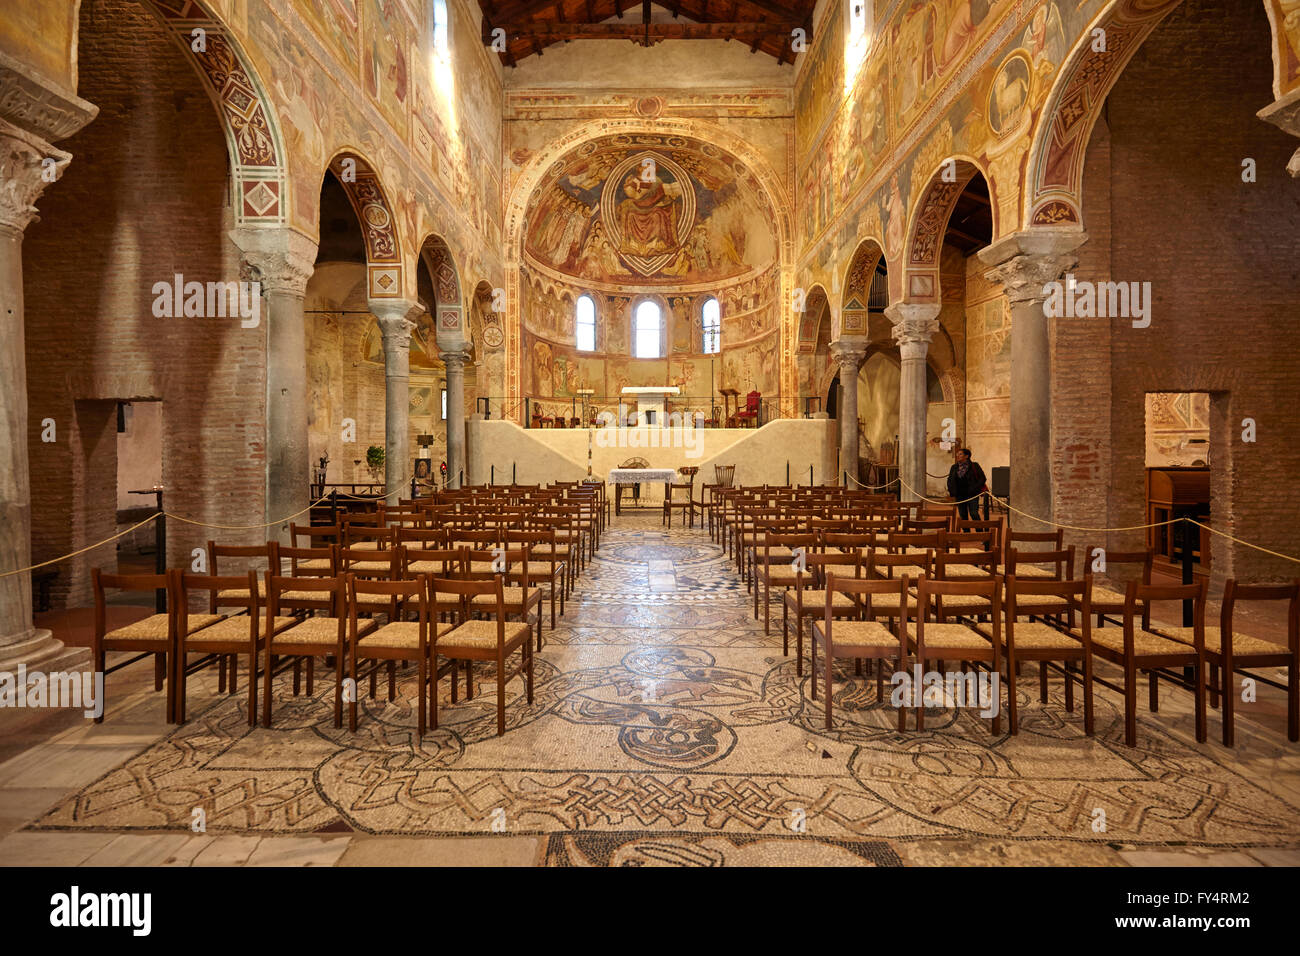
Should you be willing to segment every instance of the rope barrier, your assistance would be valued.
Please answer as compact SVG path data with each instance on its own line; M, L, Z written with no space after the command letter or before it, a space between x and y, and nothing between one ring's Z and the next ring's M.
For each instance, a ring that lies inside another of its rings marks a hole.
M0 578L28 572L67 560L96 549L121 537L127 535L162 516L187 524L221 530L258 530L281 524L305 513L328 499L324 497L317 500L307 507L282 519L262 524L242 526L228 526L196 521L165 511L158 511L132 526L96 543L65 555L26 567L0 573Z
M1186 520L1195 525L1234 542L1251 548L1281 559L1300 564L1300 559L1273 551L1240 539L1190 518L1178 520Z
M873 486L865 484L845 472L847 477L862 489L867 490L879 490L891 487L894 483L894 480L878 486Z

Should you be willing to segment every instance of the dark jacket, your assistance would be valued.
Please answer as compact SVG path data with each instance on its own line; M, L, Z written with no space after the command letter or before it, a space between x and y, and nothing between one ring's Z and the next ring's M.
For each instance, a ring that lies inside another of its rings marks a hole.
M969 464L969 468L964 479L958 476L958 464L954 463L950 469L947 479L947 489L950 496L956 501L963 501L974 497L981 491L986 483L986 477L980 466L972 460Z

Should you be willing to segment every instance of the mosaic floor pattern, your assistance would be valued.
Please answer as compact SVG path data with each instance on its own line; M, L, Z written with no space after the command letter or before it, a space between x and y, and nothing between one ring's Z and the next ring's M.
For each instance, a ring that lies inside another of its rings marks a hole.
M190 721L42 815L28 830L188 830L196 807L204 808L208 833L544 834L543 863L582 865L715 865L719 862L785 862L898 864L901 844L930 840L1043 847L1039 862L1085 862L1098 847L1300 847L1300 747L1240 716L1236 749L1194 744L1188 695L1167 689L1159 714L1140 713L1138 747L1124 746L1121 699L1098 688L1095 738L1082 733L1082 708L1067 714L1058 680L1047 705L1040 704L1031 665L1020 685L1021 733L996 737L972 711L928 710L925 731L897 732L895 710L877 700L874 678L853 678L851 666L837 670L834 728L781 648L779 609L768 637L733 566L699 529L660 529L657 516L630 514L615 520L554 632L537 658L534 703L527 705L519 679L507 686L507 733L496 737L495 684L489 668L479 668L476 699L452 704L444 680L439 729L416 739L412 672L399 682L396 702L364 700L357 733L333 729L330 680L318 681L315 696L291 696L287 678L277 683L274 728L247 728L244 696L217 697L202 679L191 692Z

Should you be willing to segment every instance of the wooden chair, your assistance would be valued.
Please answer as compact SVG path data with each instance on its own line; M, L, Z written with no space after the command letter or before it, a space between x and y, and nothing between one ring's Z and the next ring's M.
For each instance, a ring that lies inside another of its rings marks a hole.
M663 518L662 523L671 528L672 510L679 510L683 512L683 517L689 516L689 527L693 529L694 520L697 504L692 498L693 486L689 483L670 483L667 486L663 507ZM684 494L684 498L677 498L679 492Z
M272 696L277 656L312 659L317 656L333 655L335 663L334 727L342 727L342 684L348 634L346 606L347 596L346 579L343 575L325 578L275 576L269 570L266 574L267 608L267 662L264 676L263 725L270 728L272 717ZM292 627L277 632L273 626L286 596L292 594L306 595L302 601L315 604L324 603L327 608L327 616L313 616L299 619ZM357 635L363 636L376 628L378 622L367 619L358 625ZM294 693L298 692L297 674L295 670Z
M1124 671L1125 737L1128 747L1136 746L1136 702L1138 670L1146 670L1149 676L1149 710L1158 712L1158 691L1159 669L1169 667L1193 667L1192 688L1195 699L1195 717L1196 739L1201 743L1207 739L1204 662L1205 656L1204 620L1207 584L1203 581L1187 586L1150 586L1129 580L1125 592L1122 629L1098 627L1090 633L1093 654L1121 667ZM1194 621L1191 644L1176 641L1149 630L1151 603L1156 601L1179 602L1190 599L1193 603Z
M833 688L832 688L834 658L854 658L856 672L861 674L861 660L870 658L876 665L878 700L883 700L883 659L896 658L896 670L906 670L907 642L905 627L899 624L894 635L874 617L873 601L877 595L887 598L893 614L906 619L909 578L903 576L899 580L851 578L829 574L825 590L833 599L823 601L823 618L813 621L813 634L810 643L810 697L816 701L817 665L816 645L822 643L825 654L825 692L826 730L832 730ZM846 620L836 625L833 596L844 595L856 606L860 606L865 620ZM899 731L905 730L905 707L899 709Z
M250 546L219 545L210 539L206 546L208 562L206 575L215 577L223 575L221 564L226 565L225 576L236 576L242 578L246 571L253 569L255 580L272 561L274 548L270 542L262 545ZM248 610L251 606L250 593L241 584L219 593L209 592L209 613L216 614L222 608L233 607ZM229 562L221 559L237 559L242 566L232 569ZM264 603L265 595L262 591L258 596Z
M805 620L814 621L823 615L829 602L833 616L858 617L860 610L853 600L843 594L828 591L824 584L826 579L825 568L830 567L849 572L844 577L862 577L861 558L855 553L849 554L818 552L810 552L805 555L806 574L796 570L793 587L787 587L782 598L783 622L783 653L789 655L789 632L790 616L794 617L796 640L796 675L802 677L802 653Z
M502 575L486 579L473 580L453 579L432 579L429 584L433 592L459 596L462 602L462 622L443 632L435 622L434 655L441 655L451 660L452 702L457 702L457 661L465 661L467 700L473 699L472 661L495 661L497 684L497 736L505 733L505 687L508 681L521 674L525 676L528 704L533 703L533 655L530 626L526 623L508 622ZM432 671L433 727L438 727L438 683L440 675L435 656ZM521 655L521 666L507 673L506 661L518 649ZM470 608L488 614L488 620L470 618Z
M556 627L556 608L558 591L560 615L564 613L567 584L567 563L560 553L555 531L549 529L526 531L512 530L506 532L506 544L527 546L531 560L535 558L535 564L544 566L546 570L538 570L531 565L526 573L535 581L547 581L548 587L552 627L553 632ZM565 548L564 557L569 552Z
M1002 536L1004 551L1008 551L1020 545L1035 544L1046 544L1047 550L1059 551L1064 549L1063 537L1065 532L1060 528L1050 532L1027 532L1007 529ZM1044 577L1049 576L1030 564L1028 564L1020 570L1020 577ZM1034 549L1022 547L1018 549L1024 552Z
M1233 674L1241 667L1283 667L1287 669L1288 739L1294 742L1300 739L1300 602L1300 580L1278 585L1243 584L1230 578L1225 584L1219 627L1204 627L1204 652L1210 666L1210 706L1218 706L1219 691L1223 694L1222 715L1224 746L1233 746L1235 741L1234 716L1237 690L1233 686ZM1249 636L1234 631L1233 619L1238 603L1261 604L1287 602L1287 640L1285 644ZM1195 628L1158 626L1151 628L1159 635L1195 647Z
M354 688L349 704L350 730L356 731L360 682L359 659L370 663L371 698L375 696L375 680L380 662L386 662L388 667L388 701L395 700L395 663L415 661L417 666L418 696L417 735L422 738L426 730L427 703L426 688L431 660L430 603L427 576L421 575L414 580L372 581L347 573L349 640L348 672ZM362 608L374 608L386 601L387 624L364 634L361 627L368 622L358 618ZM415 621L403 620L403 611L416 613Z
M501 549L497 551L467 552L468 569L467 576L472 579L487 579L499 576L503 578L503 597L505 614L516 615L527 625L530 613L535 609L537 613L537 646L540 651L542 644L542 589L530 586L529 561L529 548L525 546L517 549ZM492 596L484 594L471 599L470 604L472 610L490 607Z
M174 673L176 723L186 722L187 686L188 676L229 657L233 660L230 670L229 693L237 693L237 663L239 656L246 655L248 660L248 724L255 727L257 716L257 684L260 656L265 644L263 627L273 627L277 633L297 623L291 616L263 620L261 594L265 593L264 579L259 582L257 572L249 569L244 576L197 575L175 570L173 574L179 608L188 607L191 593L207 591L211 603L221 591L242 590L250 596L247 614L223 618L215 623L194 628L185 616L177 616L177 649ZM187 661L191 652L205 655L192 666ZM219 683L218 694L225 688Z
M93 568L91 573L94 596L94 630L92 640L92 672L107 675L152 655L155 667L155 691L166 689L166 721L175 722L175 696L172 681L177 628L176 616L184 614L187 634L216 623L224 618L225 614L190 614L178 604L174 578L170 573L137 575L104 574L99 568ZM166 589L167 610L111 631L107 630L105 588L153 594L160 589ZM119 652L140 652L136 656L106 668L106 653ZM93 722L102 723L107 707L106 679L99 714Z
M985 581L944 581L922 578L917 586L918 604L915 633L910 647L923 673L930 662L960 661L964 663L987 663L991 674L1000 673L1002 638L1001 602L1002 580L1000 575ZM942 609L945 602L965 604L972 597L989 608L990 623L987 634L963 624L930 619L934 608ZM999 689L991 720L991 730L994 735L1000 734L1001 706ZM917 730L923 729L925 708L922 698L922 706L916 708Z
M754 594L754 617L758 618L758 585L762 584L764 609L764 634L770 634L770 591L773 586L784 589L795 586L799 573L792 564L800 553L806 569L807 555L815 550L818 540L816 534L775 534L769 531L764 534L761 552L761 562L756 565Z
M1092 583L1091 575L1079 580L1018 579L1010 572L1005 580L1005 650L1008 687L1008 716L1011 735L1019 734L1017 689L1018 665L1021 661L1038 661L1040 680L1040 701L1046 704L1048 692L1047 661L1061 661L1065 680L1066 712L1074 712L1072 663L1082 662L1082 686L1084 694L1084 731L1089 737L1094 734L1092 641L1090 595ZM1032 619L1041 614L1046 606L1067 616L1066 631ZM1081 616L1080 631L1070 630L1076 610ZM1018 618L1028 615L1030 620L1022 622Z
M1104 573L1106 577L1125 585L1133 580L1144 586L1150 586L1154 555L1153 549L1141 551L1107 551L1105 559L1106 569ZM1106 614L1118 615L1124 613L1126 594L1107 586L1095 585L1092 592L1092 608L1096 616L1097 628L1104 627ZM1103 573L1091 571L1095 547L1090 547L1083 557L1083 571L1094 574ZM1134 572L1138 575L1135 579Z

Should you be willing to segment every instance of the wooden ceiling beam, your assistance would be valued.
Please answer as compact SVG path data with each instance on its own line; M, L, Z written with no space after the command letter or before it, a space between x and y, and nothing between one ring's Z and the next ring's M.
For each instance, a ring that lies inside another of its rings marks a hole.
M780 28L768 24L744 22L734 23L695 23L691 22L643 23L585 23L536 21L526 25L508 28L508 36L511 41L524 38L549 42L577 39L701 39L723 39L730 38L752 40L756 47L761 40L768 37L782 37L788 39L788 34Z

